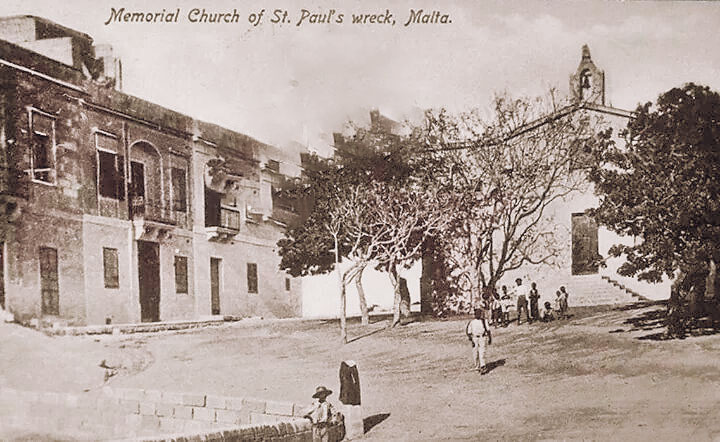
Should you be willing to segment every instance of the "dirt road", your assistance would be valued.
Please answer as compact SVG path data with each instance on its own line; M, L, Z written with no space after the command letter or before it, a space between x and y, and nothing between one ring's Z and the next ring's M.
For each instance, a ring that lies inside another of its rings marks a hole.
M623 310L606 308L576 313L573 319L546 324L516 325L498 329L486 355L494 368L485 377L471 370L470 345L463 333L465 320L415 322L392 330L383 330L385 321L365 327L350 323L350 337L359 338L343 346L338 343L337 324L329 321L244 321L219 327L184 332L123 336L50 338L14 325L0 325L0 380L19 388L76 391L103 386L104 371L98 363L121 367L109 385L245 396L300 402L308 401L316 386L324 384L336 392L328 399L337 401L339 364L344 359L354 359L359 365L364 414L372 427L364 438L368 440L542 440L546 439L625 440L710 440L720 438L720 371L718 367L720 335L693 337L680 341L649 340L660 332L657 305Z

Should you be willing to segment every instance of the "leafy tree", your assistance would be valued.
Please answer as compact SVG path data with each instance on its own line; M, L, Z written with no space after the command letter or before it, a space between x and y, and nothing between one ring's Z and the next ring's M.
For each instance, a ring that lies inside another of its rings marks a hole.
M372 261L377 250L377 237L370 234L377 223L367 211L369 201L373 198L369 191L380 183L403 182L411 173L401 152L407 138L390 132L378 125L369 128L356 128L354 136L338 141L339 153L333 160L325 160L315 157L306 157L305 172L302 180L284 191L285 196L305 203L309 209L301 221L287 230L284 239L278 243L281 257L281 268L296 276L325 273L337 268L340 261L346 259L352 263L339 277L339 288L342 308L341 315L341 334L344 343L346 339L345 322L346 285L355 280L358 290L363 325L369 322L367 304L362 287L362 272Z
M690 313L699 314L701 295L715 285L715 276L707 277L720 257L720 198L720 95L707 87L689 83L680 88L674 88L660 95L656 102L639 105L635 115L621 135L625 142L622 147L610 142L595 151L595 164L589 176L601 197L601 205L593 212L598 221L619 234L639 238L634 245L616 245L609 250L612 256L626 256L626 261L618 270L621 275L636 276L641 280L657 282L664 276L676 279L671 295L671 312L683 312L676 306L686 294L690 303Z

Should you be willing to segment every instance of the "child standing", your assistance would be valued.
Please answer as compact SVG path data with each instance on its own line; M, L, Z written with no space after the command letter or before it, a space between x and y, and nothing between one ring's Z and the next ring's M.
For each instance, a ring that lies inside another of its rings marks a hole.
M560 289L561 295L560 308L563 318L567 318L568 314L568 299L569 295L564 286L561 286Z
M469 322L466 327L466 334L473 345L472 354L474 364L474 369L479 371L483 375L487 373L487 369L484 358L485 348L485 337L487 336L490 344L491 342L491 335L487 322L484 318L484 313L482 308L479 308L474 311L474 319Z
M548 300L544 304L543 309L541 313L541 320L544 322L549 322L553 320L554 320L553 310L552 309L551 304Z
M502 307L499 294L494 288L492 291L492 306L493 318L495 327L498 327L503 321L503 316Z
M507 326L510 321L510 311L514 308L514 303L512 298L510 294L509 294L505 285L501 287L502 292L501 299L502 316L503 326Z
M563 317L562 314L562 295L560 291L556 291L556 297L554 301L554 307L557 312L558 319L560 319Z
M540 319L539 314L538 305L540 297L535 281L531 283L531 288L529 296L530 304L530 311L531 321L535 321Z

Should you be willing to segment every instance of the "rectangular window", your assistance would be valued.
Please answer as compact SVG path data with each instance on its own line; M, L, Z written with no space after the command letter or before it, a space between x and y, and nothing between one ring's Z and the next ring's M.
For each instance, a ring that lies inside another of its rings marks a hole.
M56 173L55 168L56 157L55 140L55 119L51 115L32 109L29 114L30 132L30 168L28 171L33 180L51 184L55 184Z
M290 278L285 278L285 289L286 291L290 291L291 289L291 282Z
M104 284L105 288L119 288L119 263L118 250L113 248L103 248L103 257L104 279Z
M188 294L188 264L187 257L181 256L175 256L174 266L175 270L175 275L176 293Z
M272 171L275 172L279 172L280 166L279 162L276 160L268 160L266 165L267 169Z
M187 208L187 198L186 177L186 173L185 169L177 168L172 168L172 181L173 203L173 209L177 211L185 212Z
M97 154L98 182L98 188L100 196L121 201L125 199L125 171L124 156L117 153L117 140L114 135L97 131L95 135Z
M257 264L255 263L247 263L247 277L248 293L258 293L258 285Z

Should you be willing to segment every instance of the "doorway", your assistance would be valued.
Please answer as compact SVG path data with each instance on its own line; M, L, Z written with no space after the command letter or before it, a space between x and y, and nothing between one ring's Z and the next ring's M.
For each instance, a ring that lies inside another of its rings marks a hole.
M40 247L39 250L41 293L41 311L42 315L59 315L59 293L58 270L58 262L57 249L46 247Z
M220 315L220 273L221 259L217 258L211 258L210 261L211 292L211 315Z
M583 213L574 213L572 216L572 266L571 270L573 275L578 275L597 274L599 269L598 232L598 226L594 219Z
M139 293L141 312L141 322L156 322L160 320L160 273L159 244L146 241L138 241L138 265Z

